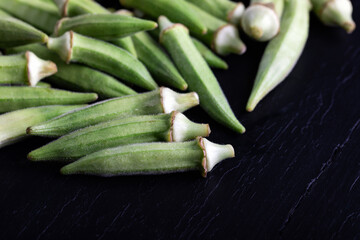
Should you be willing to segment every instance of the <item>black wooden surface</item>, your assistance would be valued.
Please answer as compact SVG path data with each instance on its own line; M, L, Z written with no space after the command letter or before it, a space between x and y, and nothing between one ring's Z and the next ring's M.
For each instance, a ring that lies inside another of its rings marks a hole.
M54 163L33 163L26 160L26 153L46 143L48 139L34 138L0 150L0 239L204 239L360 239L360 38L360 29L350 36L340 29L324 27L313 15L311 21L310 37L304 53L291 75L257 107L253 113L246 113L244 109L265 44L258 44L244 37L249 51L243 56L233 56L226 58L231 69L227 71L216 71L217 76L235 112L248 129L245 135L237 135L213 122L197 107L186 114L193 120L210 123L213 131L210 140L221 143L231 143L235 148L237 157L220 163L204 180L197 172L171 175L105 178L82 176L61 176L58 171L62 164ZM356 21L360 25L360 1L353 1ZM106 6L119 7L117 1L102 1Z

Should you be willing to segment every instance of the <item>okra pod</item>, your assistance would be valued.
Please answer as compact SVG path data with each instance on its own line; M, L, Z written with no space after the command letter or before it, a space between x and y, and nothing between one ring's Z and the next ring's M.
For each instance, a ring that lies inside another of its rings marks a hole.
M266 95L286 78L293 68L301 55L308 37L309 27L309 13L311 6L310 2L307 0L294 0L290 1L286 1L284 12L281 22L281 30L278 36L271 40L266 48L262 58L252 91L246 107L249 112L253 111L256 106Z
M44 1L36 0L10 0L12 1L6 0L0 0L0 8L4 10L14 16L26 22L43 31L48 34L52 33L57 22L61 18L55 5Z
M27 137L26 132L27 127L44 122L50 119L85 105L74 105L68 106L54 105L52 106L46 106L30 108L15 111L0 115L0 148L4 147L11 144L15 143Z
M133 56L137 58L137 54L133 41L131 37L123 37L125 38L120 38L110 41L113 44L127 51L133 55Z
M203 22L204 20L197 16L196 12L189 8L185 5L185 1L181 0L177 1L161 0L120 0L121 4L124 6L138 9L142 11L151 17L155 19L159 17L160 15L164 15L168 17L171 21L182 23L186 25L193 32L202 35L207 32L207 28Z
M231 53L243 55L246 51L246 47L240 38L238 30L235 26L215 17L193 4L188 2L184 1L184 4L196 14L199 18L203 20L208 30L205 35L200 35L195 32L191 32L195 37L205 43L214 50L217 54L222 55L227 55Z
M130 36L138 32L144 31L151 30L157 27L157 23L155 22L127 16L124 16L120 14L87 14L69 18L64 18L59 21L56 26L55 31L55 35L58 36L62 35L66 32L71 30L80 34L104 40L116 40L114 39Z
M194 139L198 136L208 136L210 132L208 124L198 124L191 121L182 114L178 112L174 112L167 114L127 117L102 123L75 131L64 136L44 146L29 153L28 158L33 161L54 160L75 160L94 152L109 148L136 143L155 142L181 142Z
M188 86L187 84L174 65L171 60L168 56L159 45L156 41L154 41L146 32L142 32L136 34L132 36L133 42L136 48L137 55L139 60L144 63L144 64L155 79L162 84L176 88L182 90L186 90Z
M141 62L128 52L109 43L83 36L71 31L66 33L62 36L57 38L49 38L47 46L51 50L55 51L62 59L68 63L71 62L79 62L108 73L122 79L123 80L149 90L157 89L157 85L146 68Z
M207 173L211 171L215 165L225 159L234 157L235 153L232 145L222 145L213 143L204 138L199 137L196 140L182 143L147 143L135 144L102 150L91 154L82 158L77 161L66 166L61 169L61 173L66 175L73 174L84 174L101 176L106 177L122 175L157 174L161 174L197 170L201 171L202 175L206 178Z
M86 14L104 14L109 12L108 10L103 7L95 1L91 0L54 0L60 12L61 16L66 17L71 17Z
M334 26L339 26L346 30L347 33L351 33L356 29L356 25L352 17L353 8L352 4L350 0L311 0L313 6L313 10L320 19L325 25Z
M97 99L97 95L92 93L78 93L61 90L45 88L32 88L28 87L2 86L0 89L0 113L8 112L16 110L21 109L32 107L42 106L49 105L73 105L82 104L94 101Z
M251 6L247 8L243 15L241 19L241 25L245 33L252 38L259 41L268 41L275 37L280 31L280 21L282 14L284 6L284 0L251 0ZM303 1L309 1L305 0Z
M18 46L37 42L42 43L46 43L48 39L47 35L39 30L26 23L13 17L1 10L0 11L0 48L5 48Z
M194 45L189 35L188 30L184 25L171 23L166 17L163 16L159 18L159 23L161 31L160 40L170 54L176 65L188 84L191 91L196 91L199 95L202 108L213 118L220 123L240 133L244 133L245 129L237 119L234 114L215 76L207 64Z
M57 72L57 67L54 62L49 61L45 61L39 58L33 53L29 51L24 52L26 53L16 54L17 55L0 56L0 84L17 84L35 86L40 80L44 78L52 75Z
M122 117L130 116L147 115L165 113L169 113L173 111L178 111L183 112L190 108L199 104L198 96L195 92L190 93L180 94L175 92L170 89L162 87L162 88L149 92L116 98L96 103L87 107L77 110L73 112L59 117L39 125L33 126L28 129L28 134L44 136L50 136L54 137L61 136L81 128Z
M222 69L228 69L228 66L226 62L219 57L214 54L210 49L201 42L194 38L192 38L192 40L195 46L200 53L203 57L210 67Z
M57 54L51 51L44 46L37 44L30 44L32 45L27 45L10 49L7 49L7 53L18 53L26 51L31 51L33 52L42 58L51 60L56 63L58 70L59 71L46 80L59 87L71 90L85 92L93 92L98 93L100 97L104 99L107 98L118 97L126 95L135 94L136 92L109 75L95 70L88 67L76 64L66 64L59 58Z

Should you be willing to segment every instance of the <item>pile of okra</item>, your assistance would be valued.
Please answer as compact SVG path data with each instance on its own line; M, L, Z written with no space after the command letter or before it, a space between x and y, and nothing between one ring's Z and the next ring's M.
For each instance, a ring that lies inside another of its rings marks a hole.
M227 63L219 57L231 54L243 55L247 49L239 34L245 34L257 41L269 41L262 58L246 108L251 112L263 98L287 77L301 55L308 37L310 10L314 12L325 25L340 26L350 33L356 28L352 16L352 3L348 0L252 0L246 8L243 3L224 0L119 0L126 9L117 10L108 9L91 0L0 0L0 137L0 148L34 135L57 139L29 153L27 158L32 161L63 161L67 164L61 170L61 174L88 174L102 176L141 174L158 174L192 170L199 170L204 177L219 161L236 156L232 146L213 143L205 138L210 134L209 124L194 123L182 113L190 108L200 105L210 118L238 133L244 133L245 129L233 112L211 68L228 69Z

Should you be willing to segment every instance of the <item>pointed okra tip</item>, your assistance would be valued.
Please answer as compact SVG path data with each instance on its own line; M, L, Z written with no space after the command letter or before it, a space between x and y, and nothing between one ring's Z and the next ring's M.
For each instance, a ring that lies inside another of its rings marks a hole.
M189 119L183 114L179 112L175 111L173 111L171 115L171 124L170 137L170 141L175 142L182 142L194 139L199 136L204 137L208 137L211 131L209 125L210 124L201 124L193 122Z
M234 25L230 24L226 24L218 29L215 34L213 39L212 46L212 47L215 51L217 53L224 56L229 54L232 53L241 55L245 53L247 48L243 41L240 39L238 30L237 29Z
M55 52L59 55L62 60L68 63L71 61L72 55L72 50L74 34L73 31L69 31L60 36L61 37L56 37L54 38L50 37L47 43L47 48Z
M57 72L57 68L56 64L51 61L46 61L39 58L33 53L29 51L28 50L25 54L27 62L27 72L29 84L31 86L36 86L37 83L44 78L52 75L56 73Z
M195 106L199 105L199 103L200 103L198 94L196 92L184 93L178 93L174 91L169 88L163 87L161 87L160 90L161 103L164 113L171 113L172 111L176 111L183 112Z
M210 172L214 167L216 165L222 161L229 158L234 158L235 156L235 151L232 145L228 144L224 145L214 143L204 138L200 137L198 139L199 144L203 150L204 154L204 158L202 163L203 169L203 176L206 177L207 172Z

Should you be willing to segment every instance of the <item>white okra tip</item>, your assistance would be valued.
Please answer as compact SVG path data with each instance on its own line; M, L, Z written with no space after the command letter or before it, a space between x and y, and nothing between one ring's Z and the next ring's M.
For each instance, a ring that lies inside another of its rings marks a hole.
M161 102L164 113L171 113L174 109L180 112L186 111L188 109L194 106L198 106L200 102L198 94L196 92L184 93L180 94L174 91L169 88L163 87L161 87L160 90Z
M52 75L56 73L57 72L57 68L56 64L51 61L46 61L39 58L33 53L29 51L28 50L25 54L27 62L27 72L29 84L31 86L36 86L36 85L40 80L44 78Z

